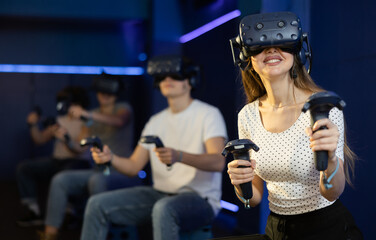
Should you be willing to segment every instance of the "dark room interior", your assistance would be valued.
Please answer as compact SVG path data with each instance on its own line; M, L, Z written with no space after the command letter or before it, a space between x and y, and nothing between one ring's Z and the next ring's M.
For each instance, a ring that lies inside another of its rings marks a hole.
M36 228L20 228L15 224L19 210L19 198L16 179L16 169L18 164L26 159L51 154L51 145L37 146L32 142L25 117L37 106L41 108L43 117L56 115L55 94L66 85L77 85L89 90L90 109L98 106L94 92L90 90L92 79L103 72L120 76L125 88L119 99L129 102L133 107L135 119L134 142L137 143L144 125L152 115L167 107L167 102L153 85L153 80L146 72L147 61L154 56L162 54L181 54L194 60L202 67L200 87L192 93L194 97L217 107L224 116L229 140L238 138L237 121L239 112L246 103L239 71L233 62L229 40L238 34L240 20L249 14L284 11L294 12L303 22L303 31L308 32L313 53L312 78L318 85L339 95L346 101L345 115L348 142L359 158L355 171L354 186L347 185L340 199L352 214L365 239L373 239L376 234L376 224L372 221L376 216L376 210L372 207L376 200L374 171L376 164L372 159L372 146L376 145L372 120L376 115L375 100L371 91L376 85L373 75L367 72L376 69L376 50L371 47L376 34L374 15L376 2L371 0L350 1L296 0L123 0L91 1L87 0L65 1L12 0L0 2L0 90L0 122L2 126L2 158L0 162L1 209L0 240L22 240L35 239ZM222 180L222 209L211 227L212 237L216 238L263 233L269 212L267 199L258 206L247 210L238 199L224 168ZM80 223L65 220L60 240L80 239ZM131 239L133 231L114 226L108 239ZM136 232L140 239L152 239L149 226ZM145 167L146 177L142 180L150 185L150 169ZM42 210L46 203L41 200Z

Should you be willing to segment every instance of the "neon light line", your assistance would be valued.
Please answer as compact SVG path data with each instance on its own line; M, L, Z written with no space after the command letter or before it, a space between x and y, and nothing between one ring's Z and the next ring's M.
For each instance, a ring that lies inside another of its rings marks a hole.
M141 67L126 67L104 66L78 66L70 65L72 66L66 65L34 65L12 64L0 64L0 72L17 73L41 73L64 74L101 74L103 71L109 74L120 75L141 75L144 73L144 69Z
M179 40L180 43L185 43L217 27L241 15L241 14L240 10L235 10L222 16L188 33L180 37Z
M237 205L227 202L223 200L221 200L220 203L222 207L223 208L233 212L237 212L239 209L239 207Z

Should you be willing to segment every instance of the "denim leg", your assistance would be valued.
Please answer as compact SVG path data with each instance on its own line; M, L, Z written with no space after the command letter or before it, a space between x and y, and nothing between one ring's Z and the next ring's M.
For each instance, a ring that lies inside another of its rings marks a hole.
M137 176L133 177L129 177L119 172L115 169L111 169L111 173L108 177L107 175L107 186L108 190L113 190L117 189L130 187L142 185L142 179Z
M21 199L32 199L37 200L37 180L45 180L50 178L55 170L54 164L51 158L47 157L45 158L41 158L34 160L26 161L22 162L17 166L17 170L16 175L19 192Z
M83 226L81 233L81 240L90 240L94 239L99 240L105 240L107 236L109 224L112 223L120 225L138 225L149 221L153 206L157 200L165 196L166 195L155 191L152 187L146 186L139 186L137 187L127 188L98 194L91 197L90 198L86 207Z
M142 185L142 181L138 176L134 177L128 177L112 168L111 169L111 174L106 176L100 171L95 171L91 177L90 178L88 187L90 195L92 195L106 191L110 190L114 190L118 189Z
M104 175L102 171L93 170L92 173L92 174L88 180L88 189L90 196L96 194L107 191L108 187L107 186L107 177L111 176L110 175L108 176Z
M65 215L65 211L68 201L68 196L79 196L87 194L87 186L90 176L94 173L93 170L87 169L89 170L75 170L63 171L55 175L52 180L50 186L47 206L46 221L46 225L53 226L59 228L61 225Z
M211 224L215 216L212 208L210 204L196 193L192 192L188 192L166 197L161 199L154 205L152 214L153 232L154 240L179 240L179 231L190 231L206 225Z

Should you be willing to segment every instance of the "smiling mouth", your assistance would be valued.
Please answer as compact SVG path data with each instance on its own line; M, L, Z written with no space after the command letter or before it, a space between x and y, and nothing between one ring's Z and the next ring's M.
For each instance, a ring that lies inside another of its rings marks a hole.
M271 59L265 62L266 64L270 63L274 63L282 61L279 59Z

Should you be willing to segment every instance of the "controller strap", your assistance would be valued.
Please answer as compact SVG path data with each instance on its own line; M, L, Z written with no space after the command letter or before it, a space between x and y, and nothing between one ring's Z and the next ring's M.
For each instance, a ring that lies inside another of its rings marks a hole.
M235 187L234 186L234 190L238 198L243 202L246 209L250 209L251 205L250 207L250 199L246 199L238 194L238 193Z
M326 178L326 174L324 172L323 175L324 179L323 180L325 188L328 189L332 188L333 186L334 185L330 184L330 182L337 172L339 168L339 160L337 156L336 155L337 163L336 168L333 173L328 177L330 178Z

